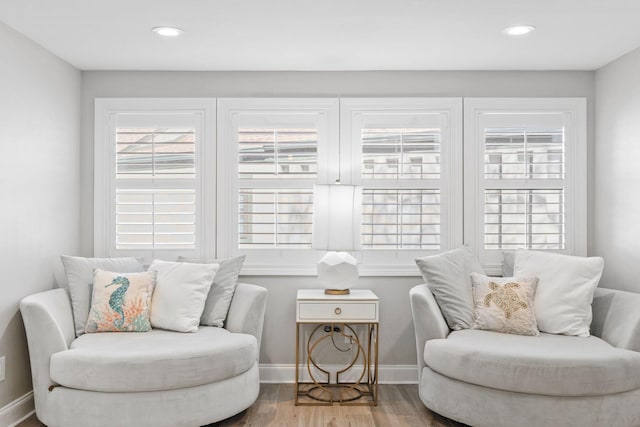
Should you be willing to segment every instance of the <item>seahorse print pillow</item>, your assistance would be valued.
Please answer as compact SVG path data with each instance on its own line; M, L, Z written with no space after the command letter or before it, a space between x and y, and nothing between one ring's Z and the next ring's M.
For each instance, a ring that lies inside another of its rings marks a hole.
M95 269L94 274L92 301L89 316L85 328L85 333L104 332L146 332L151 330L150 315L151 298L155 286L157 273L155 271L138 273L119 273Z
M539 334L534 309L534 298L539 278L533 277L505 277L501 278L484 276L476 273L471 274L474 303L474 319L471 328L513 334L534 336Z

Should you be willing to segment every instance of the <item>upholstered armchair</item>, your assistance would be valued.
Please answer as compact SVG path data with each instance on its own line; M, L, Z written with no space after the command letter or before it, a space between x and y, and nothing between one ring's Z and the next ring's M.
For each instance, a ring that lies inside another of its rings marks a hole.
M426 285L419 285L409 292L414 323L419 374L419 394L422 401L429 409L457 421L479 427L545 426L606 427L640 426L640 299L640 294L597 288L592 306L593 318L590 337L585 338L542 333L538 336L523 336L477 330L450 331L433 295Z
M66 289L55 289L26 297L20 305L28 340L37 418L50 427L133 426L191 427L216 422L240 412L253 404L259 393L258 360L266 302L266 289L254 285L238 284L235 291L224 327L200 326L197 332L186 333L155 329L149 332L109 332L86 334L76 338L70 301Z

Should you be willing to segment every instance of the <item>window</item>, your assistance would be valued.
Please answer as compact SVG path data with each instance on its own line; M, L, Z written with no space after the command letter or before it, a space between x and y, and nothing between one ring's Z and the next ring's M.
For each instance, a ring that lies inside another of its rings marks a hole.
M179 100L96 100L96 158L95 217L96 221L95 252L97 256L120 256L125 255L142 256L146 263L157 257L170 259L180 255L204 256L210 246L207 242L207 226L202 220L206 205L203 195L204 165L207 161L206 153L212 153L205 142L205 125L213 118L214 105L210 102Z
M352 169L352 181L363 186L362 230L362 273L367 274L400 274L404 271L415 270L414 257L452 248L462 243L462 180L456 177L461 174L462 144L460 132L462 107L460 99L435 99L344 99L341 105L343 130L341 143L350 146L351 158L346 168Z
M361 275L390 276L417 275L414 258L470 244L489 274L501 274L502 252L525 248L580 255L586 254L586 104L584 99L544 98L366 98L230 99L96 99L94 236L95 256L139 256L149 263L153 258L174 259L179 255L212 258L246 254L243 275L314 275L321 252L312 249L313 185L340 182L362 186L361 250L357 252Z
M337 140L338 100L291 99L220 100L219 109L220 133L219 138L222 144L220 171L227 179L220 181L219 193L229 195L218 214L228 220L220 231L219 252L229 254L246 253L245 274L267 274L284 269L301 274L316 274L316 252L311 249L313 204L313 184L329 182L330 159L339 157L332 146Z
M503 252L521 248L579 254L586 253L586 197L586 167L585 106L584 100L570 99L466 99L465 104L465 168L467 172L465 186L467 212L466 229L475 231L466 235L466 240L478 250L480 258L490 273L499 273Z

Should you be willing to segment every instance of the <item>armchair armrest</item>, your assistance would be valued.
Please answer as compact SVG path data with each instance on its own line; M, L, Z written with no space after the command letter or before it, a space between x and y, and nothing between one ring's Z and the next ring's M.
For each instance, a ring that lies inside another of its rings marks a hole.
M413 287L410 291L410 297L416 342L417 360L419 380L425 365L424 358L424 351L425 345L428 340L446 338L450 331L448 326L433 295L426 284Z
M600 288L596 288L592 305L593 318L591 328L591 333L599 337L615 347L640 352L640 294L610 289Z
M267 289L254 285L239 283L236 288L229 311L225 324L225 328L230 331L236 333L243 333L250 334L256 337L258 344L258 352L259 354L267 299Z
M46 399L49 387L56 384L50 379L50 358L52 354L66 350L75 338L75 332L70 301L65 289L54 289L25 297L20 304L20 309L25 327L30 357L35 403L39 414L46 414Z

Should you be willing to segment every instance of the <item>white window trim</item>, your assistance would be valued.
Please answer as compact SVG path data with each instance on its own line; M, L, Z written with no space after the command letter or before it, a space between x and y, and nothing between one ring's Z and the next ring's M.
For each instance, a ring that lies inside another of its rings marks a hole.
M444 159L441 164L441 176L438 182L441 193L441 246L439 250L411 249L363 249L356 254L360 263L359 270L361 276L415 276L419 274L415 262L415 258L445 251L460 246L463 240L462 185L462 98L342 98L341 103L341 129L343 182L361 185L365 184L383 185L382 180L362 180L361 175L361 133L359 124L366 113L396 114L409 113L420 113L439 114L443 123L441 152ZM390 186L401 188L422 188L416 180L402 180L389 181Z
M339 106L337 98L246 98L218 98L218 139L219 143L218 168L219 178L217 190L218 198L217 252L219 257L228 257L243 254L247 255L242 271L242 275L304 275L315 276L317 272L317 263L322 255L321 251L310 249L239 249L237 243L238 219L237 213L239 180L238 175L238 146L234 142L238 114L247 113L294 113L317 112L326 123L326 131L319 128L318 163L318 180L308 180L297 185L300 188L307 188L316 183L325 183L334 182L337 177L338 169L329 159L338 158L337 148L338 136L338 112ZM263 182L266 189L277 182Z
M200 116L198 127L202 130L196 156L196 187L201 190L197 192L196 225L196 248L189 255L206 258L214 256L216 195L215 190L216 175L215 166L216 151L215 138L215 117L216 107L215 100L210 99L168 98L95 98L94 161L94 256L101 257L128 256L138 256L142 253L149 253L149 250L115 250L115 191L116 187L115 166L115 150L112 145L115 131L112 121L116 114L123 113L194 113ZM153 250L151 256L175 261L176 256L186 252L171 250Z
M480 114L493 112L514 113L520 112L535 113L564 113L566 119L565 162L565 199L566 249L558 252L574 255L586 256L587 250L587 128L586 99L582 98L464 98L464 163L465 167L464 182L464 227L465 233L464 242L473 248L488 274L497 275L502 274L502 262L495 259L489 260L484 256L484 221L483 198L478 177L483 170L484 163L478 125Z

